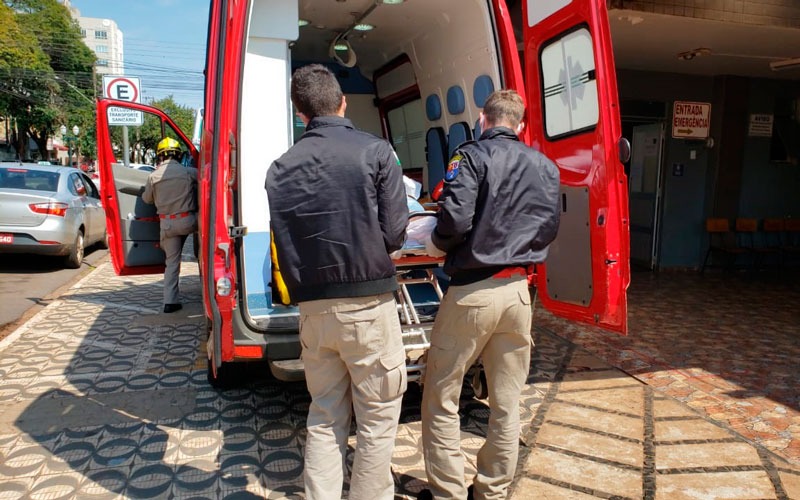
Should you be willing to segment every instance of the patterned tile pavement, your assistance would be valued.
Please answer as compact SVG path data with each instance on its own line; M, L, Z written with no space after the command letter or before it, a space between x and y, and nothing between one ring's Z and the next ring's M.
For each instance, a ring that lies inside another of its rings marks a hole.
M796 465L800 465L800 316L800 274L786 271L783 275L765 274L752 276L733 273L704 275L634 273L628 296L629 308L629 335L625 337L555 318L544 311L537 312L537 323L556 331L558 335L583 347L662 393L684 402L717 422L725 424L745 438L761 445Z
M182 279L185 309L173 315L160 315L161 276L117 277L106 263L0 343L0 498L302 498L302 454L309 397L303 383L281 383L267 376L264 365L247 365L240 389L214 391L206 382L199 281L196 264L185 261ZM798 350L781 321L797 324L795 315L765 314L747 326L762 335L744 338L746 349L772 357L761 386L745 383L760 371L732 346L722 356L733 364L725 373L713 360L715 345L707 330L721 329L714 337L719 343L740 326L734 311L717 321L701 321L716 300L728 300L734 293L708 299L708 289L691 296L706 303L706 312L671 297L673 310L662 302L673 293L686 293L680 277L645 286L635 283L631 291L631 336L624 338L573 325L537 310L534 333L536 344L527 386L519 404L523 431L519 464L510 496L517 499L564 498L690 499L800 498L800 470L785 450L732 430L737 422L718 418L700 403L710 399L727 409L722 381L741 388L735 401L766 405L771 413L797 419L796 368L790 361ZM420 439L419 388L413 384L406 395L393 460L398 498L412 498L425 484ZM463 443L469 478L474 471L475 455L485 436L488 409L465 382L461 406ZM685 322L689 311L696 311L696 332ZM796 437L797 420L780 432ZM702 334L705 342L678 342L683 338ZM789 291L780 291L781 301L798 298ZM672 367L673 355L685 363ZM356 438L350 435L350 460Z

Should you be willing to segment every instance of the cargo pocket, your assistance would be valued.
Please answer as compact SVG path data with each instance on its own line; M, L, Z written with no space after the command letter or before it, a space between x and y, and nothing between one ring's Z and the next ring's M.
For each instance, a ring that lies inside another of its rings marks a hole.
M529 335L532 327L533 314L533 310L531 306L532 303L530 291L526 289L524 290L519 290L520 306L519 320L521 323L519 327L519 331Z
M480 324L482 317L493 303L493 299L490 295L470 293L462 297L455 297L456 308L450 313L458 316L457 322L473 332L477 333L481 331ZM449 333L454 334L458 334L457 330Z
M405 364L406 356L403 348L385 353L380 358L380 364L387 371L381 380L380 396L381 400L388 401L404 394L407 388L407 372Z

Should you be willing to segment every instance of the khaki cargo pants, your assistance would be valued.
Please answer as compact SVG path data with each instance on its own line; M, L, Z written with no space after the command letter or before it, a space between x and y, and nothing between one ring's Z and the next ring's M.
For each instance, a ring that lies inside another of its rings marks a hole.
M165 218L160 220L160 245L165 254L164 290L163 299L165 304L179 304L179 281L182 249L188 236L197 230L197 214L193 212L187 216L173 219Z
M299 303L300 337L307 384L312 400L308 413L304 479L306 499L341 499L345 465L345 456L351 419L351 403L355 413L357 427L356 447L350 481L349 500L378 500L394 498L394 483L391 471L391 461L403 395L407 384L404 349L399 319L393 294L388 293L376 296L319 300Z
M439 308L431 335L431 346L428 352L422 403L422 434L426 473L434 499L467 499L460 431L459 399L466 370L480 357L486 374L490 414L486 439L477 456L477 474L473 481L475 499L505 499L516 467L520 429L518 401L530 366L532 308L526 277L491 278L463 286L450 286Z

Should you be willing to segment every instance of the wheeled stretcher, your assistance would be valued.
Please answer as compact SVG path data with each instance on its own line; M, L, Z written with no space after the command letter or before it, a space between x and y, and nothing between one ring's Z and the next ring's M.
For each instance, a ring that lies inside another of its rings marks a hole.
M430 345L429 336L435 314L441 301L443 294L436 271L442 264L444 259L440 257L432 257L426 254L423 246L411 243L400 250L400 257L395 260L399 288L395 295L402 328L402 335L407 357L408 381L419 381L425 367L425 355ZM411 213L411 219L419 217L434 216L435 212Z
M425 354L430 346L429 334L433 324L434 315L429 312L423 313L421 309L428 311L437 308L443 296L443 293L434 270L441 265L442 259L417 255L406 255L396 260L397 276L399 288L396 294L397 307L401 318L402 337L408 360L407 367L409 381L419 381L425 366ZM416 293L419 288L429 288Z

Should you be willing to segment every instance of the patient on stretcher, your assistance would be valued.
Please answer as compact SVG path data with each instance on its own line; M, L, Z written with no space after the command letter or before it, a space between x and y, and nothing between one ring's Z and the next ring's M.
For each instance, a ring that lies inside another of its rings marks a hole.
M417 214L411 214L407 230L407 236L406 241L402 248L402 253L412 255L426 255L425 244L425 240L430 238L432 232L436 225L437 219L434 213L428 213L425 212Z
M403 175L403 179L406 190L409 215L409 223L407 229L407 236L406 241L398 255L392 257L396 259L401 256L406 255L426 255L425 244L426 239L430 239L431 234L436 225L437 218L435 212L425 211L424 207L419 203L418 199L421 193L421 184Z

